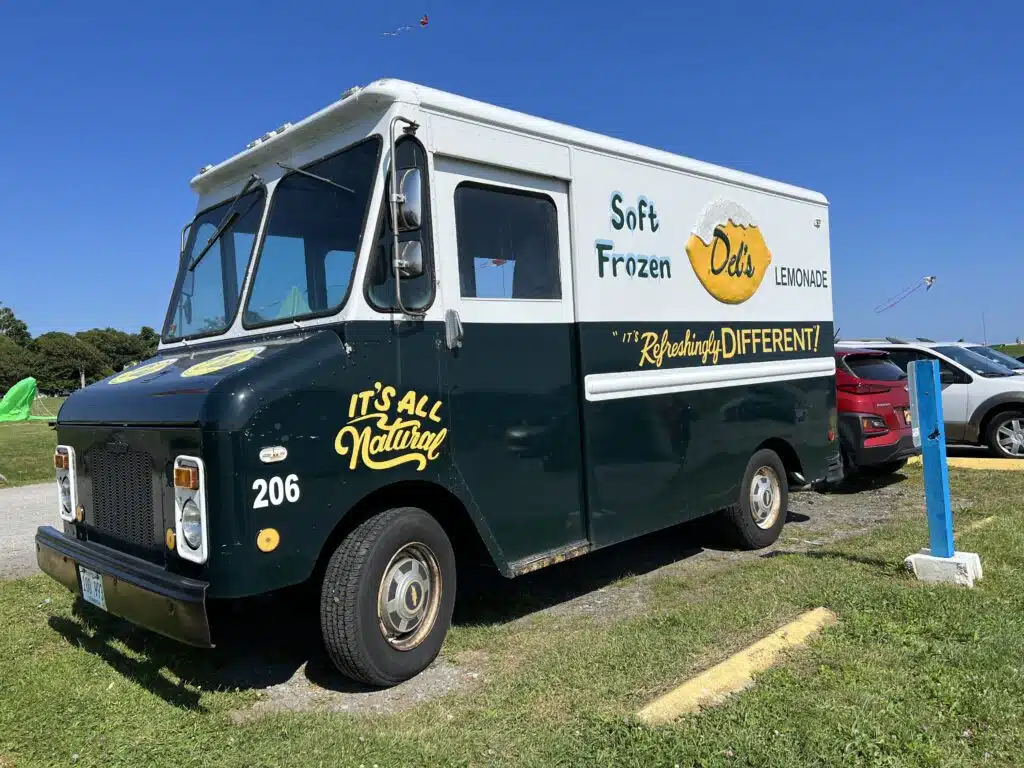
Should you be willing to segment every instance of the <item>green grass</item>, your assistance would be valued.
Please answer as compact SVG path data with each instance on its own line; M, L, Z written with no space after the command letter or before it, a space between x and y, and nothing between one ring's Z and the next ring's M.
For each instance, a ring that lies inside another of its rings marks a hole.
M996 348L1008 355L1017 358L1024 355L1024 345L1008 344L1010 345L998 345Z
M26 421L0 424L0 473L7 481L0 480L0 488L49 481L53 479L53 454L56 443L56 432L44 421ZM33 401L32 415L56 417L64 398L43 397Z
M66 398L62 397L56 397L45 396L34 399L31 412L35 416L41 416L55 418L57 415L61 406Z
M1016 501L1024 495L1024 478L1015 473L953 473L953 496L975 501L970 510L958 514L957 527L996 514L996 522L960 538L958 548L981 552L986 578L973 590L921 585L902 571L902 558L928 543L923 515L912 514L866 536L810 554L787 554L726 565L709 559L657 579L647 613L607 623L581 618L536 617L526 623L455 627L445 647L447 658L469 652L487 660L484 683L394 716L285 712L235 725L228 713L255 700L255 690L209 690L201 686L213 652L195 652L143 634L97 628L77 615L62 589L41 576L0 585L0 766L70 765L275 766L523 765L784 766L1015 765L1024 751L1024 514ZM805 611L821 604L837 612L840 622L788 662L760 677L758 685L720 707L656 730L638 725L630 717L645 701Z
M56 432L44 421L29 421L0 424L0 475L4 476L7 482L0 482L0 488L48 481L53 479L53 455L56 444Z

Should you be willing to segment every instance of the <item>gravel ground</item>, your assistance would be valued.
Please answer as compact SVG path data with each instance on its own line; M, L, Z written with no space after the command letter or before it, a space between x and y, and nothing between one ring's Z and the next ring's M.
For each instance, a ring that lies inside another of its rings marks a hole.
M539 616L588 617L597 621L613 621L645 611L651 584L660 577L695 567L726 567L739 560L768 556L774 552L809 551L866 531L907 510L924 507L923 487L898 475L889 481L827 493L804 492L791 494L788 522L779 541L767 550L741 553L717 544L714 528L700 521L636 539L511 581L484 573L461 582L474 584L472 593L460 597L455 616L456 625L529 623ZM348 682L331 670L320 645L315 622L306 622L304 631L297 628L298 615L315 614L315 606L281 605L282 621L269 620L265 611L242 611L225 641L218 649L180 655L180 647L168 648L168 657L176 657L184 665L178 671L187 682L206 689L224 686L258 689L261 699L250 709L235 713L236 721L246 721L274 711L332 711L373 714L396 712L457 690L464 690L485 679L486 658L470 654L453 659L441 658L417 678L389 690L366 689ZM0 490L0 579L36 573L33 538L37 526L55 519L51 484ZM143 639L151 656L161 656L161 641L124 624L117 633L123 640ZM954 500L954 507L969 506L966 500ZM285 627L281 635L272 628Z
M56 489L52 483L46 483L0 490L0 579L16 578L38 572L35 555L34 538L38 526L45 524L55 524L57 520Z

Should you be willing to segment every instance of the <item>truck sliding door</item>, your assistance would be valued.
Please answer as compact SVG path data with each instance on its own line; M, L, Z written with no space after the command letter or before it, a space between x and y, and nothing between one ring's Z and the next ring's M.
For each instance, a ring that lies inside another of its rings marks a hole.
M585 538L580 447L580 424L567 183L439 157L435 161L435 208L437 212L442 294L446 310L456 310L463 329L461 346L449 351L446 363L454 465L471 498L486 519L510 562L579 542Z

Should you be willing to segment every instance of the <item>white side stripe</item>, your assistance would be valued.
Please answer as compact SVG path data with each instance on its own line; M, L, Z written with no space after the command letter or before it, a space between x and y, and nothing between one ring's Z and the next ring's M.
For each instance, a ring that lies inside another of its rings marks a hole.
M585 396L588 401L597 401L676 393L698 390L752 385L828 376L833 376L835 372L834 357L817 358L664 369L591 374L585 377Z

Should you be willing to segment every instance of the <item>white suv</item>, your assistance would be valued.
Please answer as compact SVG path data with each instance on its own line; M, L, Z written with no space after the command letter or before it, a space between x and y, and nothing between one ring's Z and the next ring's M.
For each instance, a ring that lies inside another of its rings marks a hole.
M911 360L931 359L938 360L943 393L942 404L947 443L985 445L996 456L1006 458L1024 458L1024 377L988 357L979 354L958 342L911 341L894 338L844 340L836 343L836 348L849 347L885 350L893 361L906 371Z

